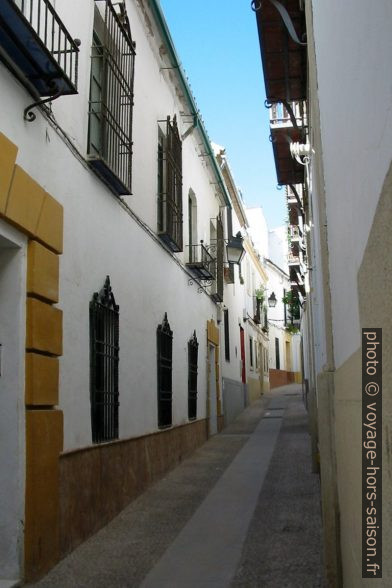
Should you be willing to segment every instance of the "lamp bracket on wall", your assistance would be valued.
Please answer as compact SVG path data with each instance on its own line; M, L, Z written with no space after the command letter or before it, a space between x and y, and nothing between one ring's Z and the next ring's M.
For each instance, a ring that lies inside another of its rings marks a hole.
M312 151L310 144L308 143L290 142L290 151L292 158L296 160L299 164L305 166L309 164L310 160L310 155Z

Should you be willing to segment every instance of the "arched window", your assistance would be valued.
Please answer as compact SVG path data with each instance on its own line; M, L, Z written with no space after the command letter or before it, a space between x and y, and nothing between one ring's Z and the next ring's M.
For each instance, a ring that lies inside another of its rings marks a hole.
M90 304L90 389L91 405L92 439L94 443L107 441L118 438L119 385L118 381L119 347L119 307L115 302L114 296L111 288L109 275L107 276L103 288L94 294Z
M157 332L157 355L158 411L158 426L162 428L171 426L172 422L172 351L173 333L170 327L166 312L162 324L158 325Z
M198 364L198 343L195 330L194 334L188 342L188 416L189 420L197 419L197 386Z

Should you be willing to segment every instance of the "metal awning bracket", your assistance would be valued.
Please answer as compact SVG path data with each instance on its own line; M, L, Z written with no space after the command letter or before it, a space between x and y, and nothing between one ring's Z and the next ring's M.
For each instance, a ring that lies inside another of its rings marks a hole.
M33 122L36 118L36 114L31 110L34 108L39 107L60 97L63 93L64 92L60 91L55 94L54 95L49 97L42 100L37 101L31 104L24 109L24 113L23 116L24 120L28 122Z

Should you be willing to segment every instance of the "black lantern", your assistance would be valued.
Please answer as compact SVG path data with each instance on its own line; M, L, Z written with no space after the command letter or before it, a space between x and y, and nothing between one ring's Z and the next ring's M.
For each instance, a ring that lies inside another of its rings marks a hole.
M239 231L234 238L234 236L230 237L226 246L227 254L227 259L229 263L240 264L242 259L245 254L245 250L243 246L243 237Z
M268 299L268 305L270 308L274 308L276 306L277 300L274 292L272 292L272 293Z

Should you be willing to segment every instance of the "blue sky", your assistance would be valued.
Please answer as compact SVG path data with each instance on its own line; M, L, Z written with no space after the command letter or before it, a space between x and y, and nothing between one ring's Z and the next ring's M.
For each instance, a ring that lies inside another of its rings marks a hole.
M242 189L246 206L262 206L270 229L283 224L287 213L285 209L284 190L277 191L276 174L269 134L268 111L264 106L265 92L255 14L250 7L250 0L201 0L191 3L184 0L161 0L161 5L179 56L188 78L211 141L225 147L231 168L237 184Z

